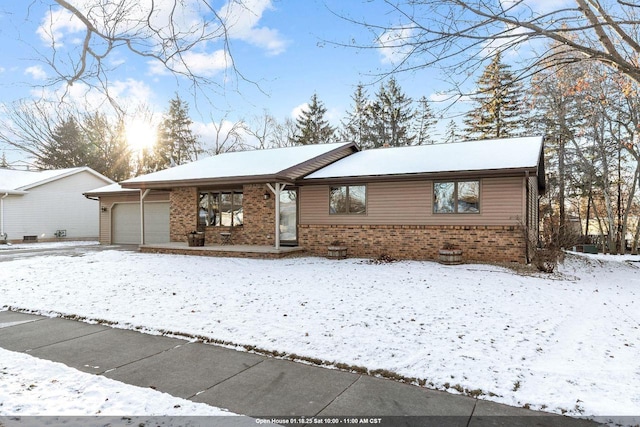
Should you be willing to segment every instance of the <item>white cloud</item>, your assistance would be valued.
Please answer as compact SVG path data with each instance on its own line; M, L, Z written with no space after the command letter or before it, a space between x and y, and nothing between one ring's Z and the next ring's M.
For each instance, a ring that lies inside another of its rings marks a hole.
M531 11L535 14L543 14L559 10L566 6L573 5L575 0L523 0L500 0L501 8L507 9L514 8L514 10L526 10Z
M63 99L66 103L74 105L80 110L93 111L102 109L102 107L109 105L109 101L103 92L95 88L93 88L81 82L78 82L70 86L63 83L55 90L51 90L47 88L42 89L32 89L31 94L34 98L46 100L56 103ZM154 91L145 82L133 79L117 80L110 83L109 90L109 96L115 100L119 105L133 108L142 104L151 105L154 95Z
M123 0L115 3L103 2L96 4L95 0L74 0L73 4L99 31L122 36L132 36L137 48L150 54L162 56L184 46L191 46L190 50L180 57L174 56L170 60L169 67L179 72L191 71L208 78L232 66L232 60L219 43L222 38L222 27L212 16L212 11L199 0L181 0L179 8L175 9L175 0ZM273 9L272 0L245 0L241 2L228 0L217 13L224 22L228 38L240 40L263 49L270 55L277 55L285 50L287 43L281 36L279 30L259 25L265 12ZM69 11L61 7L51 9L45 13L37 32L41 40L58 48L65 45L82 43L86 26ZM163 65L156 62L149 62L151 74L168 74ZM170 30L180 35L179 47L167 45L165 39L171 38ZM122 64L122 58L117 58L110 65ZM155 32L149 29L148 22L159 31ZM117 14L126 9L127 13L123 17ZM101 52L102 46L93 46ZM97 39L91 43L100 43Z
M266 27L258 27L259 22L262 18L263 13L268 10L273 10L272 0L246 0L242 2L229 1L219 10L219 15L224 19L231 38L239 39L264 49L271 55L277 55L285 51L287 41L282 38L278 30Z
M398 27L386 31L379 36L376 41L379 47L379 50L382 56L382 62L388 64L396 64L402 61L410 54L411 46L408 44L414 33L412 29L405 27Z
M529 30L522 27L506 27L500 38L496 38L488 39L483 45L483 54L488 57L496 54L496 52L505 50L505 47L510 46L518 46L527 40L527 36L523 34L529 33ZM518 51L517 48L508 50L509 54L513 56L517 55Z
M291 116L294 120L298 118L298 117L302 115L303 110L308 110L309 108L309 104L305 102L305 103L299 105L293 108L291 112Z
M111 84L109 88L111 94L120 100L123 105L131 105L140 102L148 103L153 98L154 92L152 88L142 81L130 78L123 81L116 81Z
M35 65L37 66L32 66L25 69L25 74L29 75L35 80L46 80L47 76L46 72L43 69L40 65Z
M85 25L76 17L71 13L65 9L50 9L45 15L41 22L41 24L36 31L37 34L44 43L51 44L55 43L58 48L63 45L64 36L68 34L74 34L86 30Z
M190 51L186 52L180 57L175 57L165 65L158 61L149 61L150 71L151 75L166 75L170 73L168 67L181 73L187 73L187 70L195 74L206 77L210 77L221 71L233 66L232 58L223 50L218 50L211 53L199 53Z

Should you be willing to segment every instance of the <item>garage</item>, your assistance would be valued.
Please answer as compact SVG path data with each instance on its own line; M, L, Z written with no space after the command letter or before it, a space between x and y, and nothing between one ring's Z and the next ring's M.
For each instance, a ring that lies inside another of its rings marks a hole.
M112 215L112 244L140 244L140 203L115 203L111 209ZM146 202L144 206L145 208L145 243L153 244L162 243L166 243L170 241L169 230L169 202Z

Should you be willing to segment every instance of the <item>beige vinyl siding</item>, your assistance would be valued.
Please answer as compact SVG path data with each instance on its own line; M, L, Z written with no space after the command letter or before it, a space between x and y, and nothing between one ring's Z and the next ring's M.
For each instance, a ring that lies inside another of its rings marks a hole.
M308 225L316 224L321 225L355 225L359 224L366 225L517 225L524 217L523 202L525 196L522 177L480 178L480 214L433 214L433 181L417 181L375 182L367 184L367 213L363 215L351 214L329 215L329 185L309 185L300 188L300 223Z
M100 209L100 224L99 241L103 244L112 244L112 220L111 211L116 204L121 203L135 203L139 205L139 192L136 191L126 195L100 196L100 207L104 207L108 209L104 212ZM159 194L150 194L145 199L145 203L150 202L169 201L169 193L161 193Z

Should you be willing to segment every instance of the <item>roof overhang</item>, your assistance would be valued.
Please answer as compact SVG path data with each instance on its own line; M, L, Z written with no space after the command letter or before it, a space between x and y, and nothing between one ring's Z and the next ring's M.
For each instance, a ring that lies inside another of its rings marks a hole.
M71 176L75 175L79 173L86 172L110 184L116 183L114 181L90 168L85 166L85 167L70 168L62 171L60 174L56 175L34 182L30 183L19 188L19 190L28 190L40 186Z
M340 177L304 179L299 183L302 185L327 184L354 183L383 182L395 182L406 181L429 180L466 179L474 179L488 177L525 176L528 171L531 174L536 174L538 169L534 168L522 168L478 170L450 171L385 175L350 176Z
M122 189L118 191L94 191L84 192L83 195L88 198L104 197L113 196L123 196L138 195L141 189ZM167 190L155 190L150 193L151 194L166 193L170 192Z
M28 194L28 191L11 189L12 190L4 190L0 189L0 196L9 195L24 195Z
M156 181L149 182L131 183L124 182L120 185L126 189L142 189L169 190L173 188L186 187L197 187L201 188L210 187L237 187L246 184L263 184L275 182L279 182L293 185L296 181L288 177L279 175L258 175L214 178L202 179L180 180Z

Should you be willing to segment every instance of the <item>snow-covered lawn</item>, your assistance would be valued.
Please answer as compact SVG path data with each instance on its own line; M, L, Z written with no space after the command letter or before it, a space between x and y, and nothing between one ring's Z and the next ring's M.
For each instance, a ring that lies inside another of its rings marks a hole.
M386 370L453 393L464 390L498 402L571 415L640 415L640 263L624 261L633 258L578 255L569 254L558 275L519 275L508 269L490 265L443 266L430 262L400 262L375 265L359 259L332 261L320 258L261 260L142 254L134 252L103 251L73 257L50 255L0 262L0 308L23 309L47 315L72 315L118 323L117 327L191 334L243 345L376 370Z
M94 415L111 416L217 416L234 414L208 405L174 397L151 389L131 386L100 376L84 373L68 367L62 364L38 359L25 354L0 349L0 416L15 416L52 415L65 417ZM83 423L89 422L84 418Z

